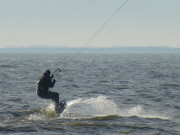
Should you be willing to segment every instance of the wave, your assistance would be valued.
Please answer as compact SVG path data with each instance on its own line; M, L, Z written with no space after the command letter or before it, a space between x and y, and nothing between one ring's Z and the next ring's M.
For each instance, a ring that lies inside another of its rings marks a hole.
M61 115L57 115L54 110L54 105L50 104L47 108L43 109L36 109L27 111L24 113L28 116L28 120L40 120L56 118L61 119L84 119L99 120L114 119L124 117L137 117L151 119L159 119L168 120L169 118L157 112L153 112L152 110L143 109L145 108L141 105L137 105L132 107L124 108L119 107L113 100L101 95L101 96L96 97L92 98L85 98L83 99L81 98L73 100L67 102L67 107Z
M15 66L14 65L4 64L2 65L0 65L0 68L14 68Z
M67 109L62 113L60 117L62 118L73 119L84 119L93 118L99 116L116 115L118 114L117 106L114 101L110 100L106 100L108 99L104 96L99 96L95 98L81 99L74 100L67 102Z
M103 95L94 98L80 99L78 99L67 102L67 108L60 116L60 118L67 119L97 119L101 120L106 119L110 119L116 117L133 117L135 116L143 118L156 119L154 118L161 119L169 119L168 117L164 116L161 115L156 112L157 113L154 113L144 109L145 108L141 105L137 105L129 108L121 108L112 100L105 96L101 96Z

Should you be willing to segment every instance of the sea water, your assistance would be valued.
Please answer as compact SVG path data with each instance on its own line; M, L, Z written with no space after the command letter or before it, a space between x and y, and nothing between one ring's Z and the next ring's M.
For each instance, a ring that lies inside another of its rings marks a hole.
M97 54L87 53L75 55L70 53L12 53L1 53L0 58L0 134L23 134L32 135L34 134L57 135L61 134L66 135L78 135L80 134L89 135L93 134L98 135L160 135L176 135L180 134L180 58L180 54ZM54 110L54 105L48 100L39 98L36 94L36 81L46 69L54 70L59 67L63 67L62 72L55 74L54 78L61 76L54 88L49 90L60 93L60 100L67 100L67 107L62 114L57 115Z

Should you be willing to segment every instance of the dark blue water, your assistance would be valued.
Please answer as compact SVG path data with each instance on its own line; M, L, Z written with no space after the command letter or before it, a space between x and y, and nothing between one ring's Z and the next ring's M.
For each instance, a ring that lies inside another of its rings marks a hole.
M180 134L180 58L180 54L82 54L78 55L70 54L45 54L41 53L29 54L1 53L0 58L0 134L44 134L51 135L55 134L74 135L84 134L107 135L111 134L116 135L176 135ZM40 99L36 94L36 82L39 76L47 69L54 70L58 67L65 67L60 74L61 78L52 90L60 93L60 99L66 99L68 104L67 108L62 115L55 114L53 105L50 100Z

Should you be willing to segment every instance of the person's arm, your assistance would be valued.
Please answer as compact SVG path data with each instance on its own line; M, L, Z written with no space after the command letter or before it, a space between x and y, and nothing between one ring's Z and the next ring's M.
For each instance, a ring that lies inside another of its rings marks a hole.
M54 79L50 81L50 86L49 84L50 88L54 87L54 86L56 82L56 80Z

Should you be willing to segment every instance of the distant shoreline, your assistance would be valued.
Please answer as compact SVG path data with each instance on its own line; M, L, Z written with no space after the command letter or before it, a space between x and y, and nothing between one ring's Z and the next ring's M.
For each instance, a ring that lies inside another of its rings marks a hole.
M48 48L0 48L0 52L19 53L74 53L78 52L91 53L180 53L180 48L176 48L160 47L129 47L105 48L86 48L81 50L81 48L67 48L69 47L56 48L52 47L54 48L46 47Z

